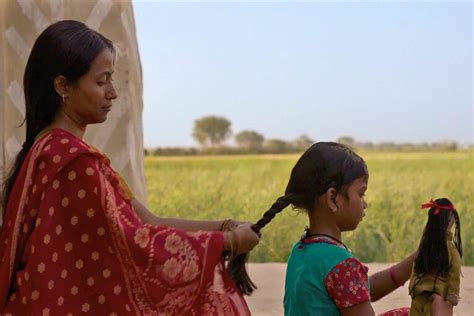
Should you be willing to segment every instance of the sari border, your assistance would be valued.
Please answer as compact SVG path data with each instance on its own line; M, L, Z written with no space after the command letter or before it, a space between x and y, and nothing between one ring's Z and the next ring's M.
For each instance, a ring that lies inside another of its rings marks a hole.
M17 208L16 217L14 221L13 228L12 238L10 251L9 274L9 281L10 283L13 275L13 271L16 260L16 255L19 237L20 222L25 210L25 206L27 198L26 196L29 188L32 184L32 179L31 179L34 167L36 160L44 147L45 143L49 141L51 137L50 132L42 138L32 147L31 156L27 158L28 162L24 183L23 189L20 196L20 202Z
M136 270L133 264L127 264L127 261L131 260L132 256L126 242L126 239L122 230L121 230L113 210L116 205L115 198L110 184L106 179L103 173L99 172L101 187L101 202L104 210L109 227L111 231L111 235L124 278L126 284L128 295L137 314L142 312L148 315L153 314L145 287ZM100 171L99 161L96 161L96 166ZM131 272L136 275L130 275Z

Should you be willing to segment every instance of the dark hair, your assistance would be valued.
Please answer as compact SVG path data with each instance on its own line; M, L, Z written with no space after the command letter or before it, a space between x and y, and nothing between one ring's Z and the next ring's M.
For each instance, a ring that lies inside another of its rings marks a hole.
M422 236L415 261L414 268L415 274L419 280L425 273L433 273L437 275L445 276L450 269L448 246L447 247L446 235L451 216L454 216L455 224L455 228L454 243L461 257L463 256L461 236L461 226L458 214L454 207L452 210L442 209L437 209L434 207L429 209L428 220ZM441 198L434 201L441 206L454 206L448 198Z
M274 204L263 215L252 228L255 232L259 233L261 229L271 222L275 215L291 204L296 208L303 209L310 213L313 210L316 199L322 195L330 188L335 188L338 193L347 194L347 187L355 180L363 176L368 176L368 171L367 166L363 159L354 152L348 146L333 142L319 142L314 144L307 150L303 154L292 169L291 175L284 196L278 198ZM242 254L229 262L228 267L228 271L241 291L246 295L250 295L256 287L247 274L245 268L245 263L249 254Z
M54 81L57 76L62 75L71 83L77 82L82 76L88 72L94 59L105 49L109 49L114 52L113 43L102 35L80 22L71 20L63 20L55 23L46 28L39 36L34 44L26 65L23 84L24 88L26 115L22 126L26 121L26 138L21 150L16 157L13 165L6 178L3 189L2 206L5 214L9 196L22 165L39 132L52 123L60 107L61 97L54 88Z

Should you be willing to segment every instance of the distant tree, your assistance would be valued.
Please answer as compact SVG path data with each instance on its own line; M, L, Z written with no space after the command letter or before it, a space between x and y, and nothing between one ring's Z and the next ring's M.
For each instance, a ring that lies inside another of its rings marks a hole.
M433 143L433 147L436 149L440 150L453 151L458 149L459 145L454 141L439 141L441 142L437 142Z
M194 122L193 133L192 135L197 142L201 145L205 147L211 146L214 147L222 144L226 139L230 137L231 133L231 128L230 130L231 122L224 117L212 116L206 116L198 119Z
M337 142L345 145L351 148L354 148L356 144L355 139L349 136L341 136L335 141Z
M358 144L359 149L360 148L368 149L372 149L376 146L375 145L373 142L367 141L368 142L363 142Z
M249 130L239 132L236 136L235 134L235 141L241 149L242 149L250 151L257 151L261 149L264 140L264 136L255 131Z
M288 143L286 141L278 139L270 139L266 141L265 140L264 147L265 151L269 153L283 153L288 152L289 147L290 147Z
M301 135L293 143L296 150L300 151L304 151L310 147L314 142L314 140L310 138L306 135Z

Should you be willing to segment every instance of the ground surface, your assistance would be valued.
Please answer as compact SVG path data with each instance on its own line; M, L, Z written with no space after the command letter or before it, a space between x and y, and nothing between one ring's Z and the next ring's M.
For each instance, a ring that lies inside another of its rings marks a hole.
M284 290L284 282L286 263L250 263L248 267L251 278L257 284L258 288L251 297L246 298L248 304L253 315L258 316L267 316L283 315L283 307L282 303ZM461 299L459 304L455 309L454 316L469 316L474 315L474 267L463 267L462 271L464 276L461 280ZM405 286L399 289L377 302L372 303L377 314L397 307L410 306L410 299L408 295L408 281ZM390 266L390 263L373 263L368 265L370 274Z

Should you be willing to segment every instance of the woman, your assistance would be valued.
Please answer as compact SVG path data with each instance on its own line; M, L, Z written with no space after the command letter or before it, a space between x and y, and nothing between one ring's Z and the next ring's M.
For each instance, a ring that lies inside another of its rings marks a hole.
M110 166L109 159L82 140L87 125L104 122L117 95L112 82L115 52L111 41L77 21L62 21L49 26L36 40L27 63L24 79L26 110L26 140L5 183L4 194L4 223L1 234L0 257L0 315L63 315L87 312L98 315L120 315L125 314L148 315L218 315L249 315L246 303L226 272L222 260L224 250L232 256L249 251L258 243L258 236L251 230L250 225L231 221L193 221L157 218L135 199L123 180Z

